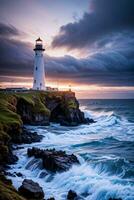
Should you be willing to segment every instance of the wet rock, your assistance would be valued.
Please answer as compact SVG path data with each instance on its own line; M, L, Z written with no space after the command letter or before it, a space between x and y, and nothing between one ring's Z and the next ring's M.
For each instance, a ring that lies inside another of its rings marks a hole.
M55 200L55 198L51 197L53 198L46 199L49 200Z
M69 190L67 197L67 200L74 200L78 198L76 197L78 197L76 192L72 190Z
M7 176L15 177L15 175L10 172L6 171L4 171L4 175Z
M18 190L21 195L28 199L39 200L43 200L44 196L44 193L42 189L39 185L38 183L31 181L33 180L24 179L24 180L21 186L20 186Z
M51 112L50 117L50 121L53 122L60 123L60 125L65 126L76 126L82 124L89 124L94 122L93 120L86 118L85 118L84 114L79 108L79 103L76 98L75 95L75 93L71 92L66 92L61 98L51 99L47 99L47 106Z
M11 152L13 151L9 151L7 164L13 164L17 162L18 161L18 157Z
M30 144L34 142L40 142L42 140L43 136L42 135L38 135L37 132L31 132L24 128L23 127L23 132L17 136L16 137L14 141L14 143L20 144L24 144L22 143L26 144Z
M93 121L95 120L88 118L83 119L85 120L85 124L89 124L94 123L97 121Z
M69 169L73 164L79 164L79 162L76 156L72 154L70 155L67 154L63 151L57 151L54 149L48 150L42 150L38 148L34 148L34 146L32 149L28 149L27 152L27 153L29 157L34 156L36 158L38 158L42 159L43 165L44 168L48 170L53 172L60 171L65 171Z
M80 125L76 122L69 122L62 119L60 121L60 125L63 126L77 126Z
M75 108L68 108L64 114L60 119L59 122L60 120L60 125L65 126L78 126L80 124L88 124L87 120L84 116L84 113L80 111L81 110L77 107Z
M9 143L8 147L6 147L6 148L7 153L5 157L5 151L2 151L3 156L3 160L2 162L0 158L0 165L2 165L7 168L9 167L7 165L13 164L18 161L18 157L17 156L13 154L13 150L12 143Z

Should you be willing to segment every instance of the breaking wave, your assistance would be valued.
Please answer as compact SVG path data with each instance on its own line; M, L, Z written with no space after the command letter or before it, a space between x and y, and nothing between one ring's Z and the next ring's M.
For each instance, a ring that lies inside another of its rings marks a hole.
M132 121L127 119L126 115L120 115L115 112L115 107L113 110L107 109L102 110L99 104L93 109L91 109L85 104L82 108L86 117L92 118L97 122L90 125L82 125L78 127L62 127L56 124L52 124L48 127L36 127L28 126L27 128L34 132L35 131L44 136L43 140L39 143L20 145L21 149L14 151L15 154L19 155L19 160L16 164L11 166L9 170L15 176L10 176L16 188L20 186L24 178L27 178L39 183L43 187L46 198L53 197L57 200L65 200L68 191L71 189L77 192L81 199L90 200L107 200L110 198L121 198L124 200L134 200L134 133L134 125ZM80 161L80 165L74 165L67 172L53 174L43 169L41 160L33 158L28 158L26 154L27 148L35 146L43 149L48 148L55 148L58 150L64 150L70 153L74 153ZM18 177L15 172L21 172L23 176L22 177ZM125 111L127 114L131 111Z

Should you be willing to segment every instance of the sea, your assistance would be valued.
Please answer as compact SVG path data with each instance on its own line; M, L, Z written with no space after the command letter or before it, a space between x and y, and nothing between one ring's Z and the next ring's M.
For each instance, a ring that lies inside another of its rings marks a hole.
M18 188L22 183L25 178L38 182L43 189L45 194L45 199L53 197L57 200L65 200L70 189L75 191L79 195L79 199L90 200L109 200L109 198L120 198L123 200L134 200L134 100L130 99L125 100L121 99L109 100L88 100L79 100L81 110L84 112L86 117L92 118L97 122L90 125L82 125L75 127L65 127L53 123L49 126L27 126L28 129L44 136L41 142L37 143L18 145L18 149L14 150L14 153L20 158L16 164L10 166L9 172L15 175L8 177L12 179L14 187ZM36 147L43 149L49 149L54 148L57 150L64 150L69 154L75 154L80 162L80 165L73 165L68 171L54 174L47 171L41 168L41 160L33 158L27 158L27 148ZM18 177L15 173L19 172L22 173L23 177Z

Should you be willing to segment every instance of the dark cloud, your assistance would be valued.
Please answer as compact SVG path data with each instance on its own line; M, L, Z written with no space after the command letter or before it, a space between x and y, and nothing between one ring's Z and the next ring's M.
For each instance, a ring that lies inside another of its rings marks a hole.
M81 48L87 46L88 44L92 44L104 36L108 35L106 34L111 34L115 32L121 32L121 31L134 28L134 0L91 0L90 5L91 9L89 13L85 13L82 19L81 18L78 22L70 23L61 27L58 35L54 37L52 44L53 47L67 47L71 49L76 48Z
M67 81L73 82L81 84L89 84L89 85L93 84L97 84L103 86L134 86L134 59L132 53L131 48L126 52L122 50L121 52L117 51L110 50L105 52L98 53L86 58L82 59L77 59L73 57L67 56L61 58L47 57L46 63L47 71L48 75L54 78L58 77ZM134 55L134 51L133 49L133 53Z
M105 43L105 48L100 49L91 55L86 58L81 59L75 58L71 56L57 57L51 57L45 54L45 66L46 74L49 79L51 78L55 81L56 80L60 80L82 84L96 84L104 86L134 86L134 52L133 45L134 47L133 35L132 33L124 32L124 34L114 36L110 41L108 37L99 42ZM19 39L12 37L7 36L7 37L1 35L0 40L0 73L3 81L5 76L5 80L7 80L6 76L16 76L27 77L32 76L33 72L33 58L34 53L32 49L32 45L25 42L21 42ZM109 46L112 40L112 47Z
M2 35L2 37L6 36L5 37L9 36L7 37L13 36L17 36L21 35L21 32L13 26L12 25L8 25L1 23L0 24L0 38Z
M31 44L22 42L19 39L10 37L10 36L14 36L15 38L16 34L18 37L19 32L16 28L9 26L9 29L7 25L0 26L0 30L4 30L0 32L0 74L3 75L19 75L23 74L27 75L32 73L31 72L33 67L33 58L31 48L32 50ZM5 29L3 28L6 27Z

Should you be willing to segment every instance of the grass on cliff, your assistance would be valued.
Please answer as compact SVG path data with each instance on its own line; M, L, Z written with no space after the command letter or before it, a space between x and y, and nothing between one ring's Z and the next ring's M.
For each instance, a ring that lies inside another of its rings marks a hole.
M52 98L62 98L60 97L66 93L64 92L42 92L34 91L30 91L27 93L8 93L0 92L0 130L3 130L3 126L5 131L6 128L7 130L9 126L15 126L13 125L20 126L22 123L20 116L16 113L16 109L17 99L22 99L33 107L33 112L38 113L42 113L48 115L50 115L50 111L49 110L46 106L45 103L45 99L47 98L51 99Z
M18 99L24 100L27 103L32 106L32 111L39 114L40 113L48 116L50 115L50 111L47 107L46 105L47 99L51 100L56 99L60 100L64 102L66 107L70 109L74 109L77 108L77 104L73 98L67 98L71 95L73 97L75 94L73 92L63 91L57 91L51 92L45 91L29 91L25 93L8 93L0 92L0 130L7 129L11 126L20 126L22 123L20 116L16 113L16 107ZM64 98L65 100L65 101L63 100Z
M27 92L29 93L19 93L15 95L18 99L22 99L34 108L31 110L35 113L39 113L38 114L40 113L46 115L50 115L50 111L49 110L45 105L45 101L44 100L46 95L47 95L44 91L43 93L41 92L35 91L37 92L31 91Z
M20 116L15 112L16 110L15 106L13 104L15 103L15 99L14 96L6 94L0 93L0 130L7 129L11 127L9 126L20 126L22 123Z
M2 178L0 178L0 200L26 200L26 199L19 195L15 188L10 184L12 183L8 183L8 179L7 181L4 177Z
M74 100L70 99L72 100L67 101L67 107L70 109L76 109L77 108L77 104Z

